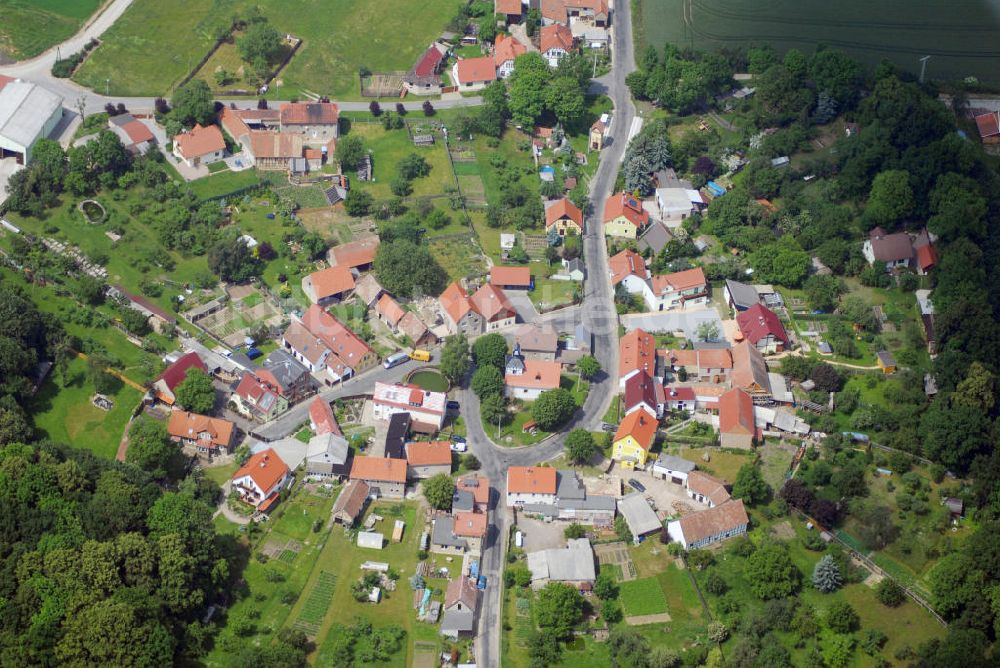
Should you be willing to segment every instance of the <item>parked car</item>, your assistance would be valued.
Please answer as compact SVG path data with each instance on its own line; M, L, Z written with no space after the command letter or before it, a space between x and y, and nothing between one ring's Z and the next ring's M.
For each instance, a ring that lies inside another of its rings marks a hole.
M606 432L612 433L617 431L617 425L612 424L605 422L601 422L601 429Z
M464 437L459 435L453 434L450 436L450 440L454 443L459 444L466 444L468 440Z
M480 590L485 590L487 587L487 580L486 576L480 575L477 582L477 588Z
M637 480L633 478L628 480L629 486L636 490L640 492L645 492L646 490L645 486Z
M449 410L458 411L460 408L460 402L453 400L449 400L447 403L447 409Z

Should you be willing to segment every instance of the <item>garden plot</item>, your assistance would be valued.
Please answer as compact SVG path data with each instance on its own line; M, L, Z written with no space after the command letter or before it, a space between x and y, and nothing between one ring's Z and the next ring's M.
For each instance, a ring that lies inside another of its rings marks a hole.
M622 581L630 581L635 579L636 575L636 568L630 557L626 544L623 542L616 542L596 545L594 551L600 566L613 565L620 567Z
M336 586L337 576L327 571L322 571L315 586L310 593L293 628L303 631L309 638L315 638L332 600Z
M222 340L231 347L239 346L250 333L261 326L274 326L280 324L284 316L279 309L266 300L256 289L252 294L230 304L222 310L200 320L198 324L217 338Z

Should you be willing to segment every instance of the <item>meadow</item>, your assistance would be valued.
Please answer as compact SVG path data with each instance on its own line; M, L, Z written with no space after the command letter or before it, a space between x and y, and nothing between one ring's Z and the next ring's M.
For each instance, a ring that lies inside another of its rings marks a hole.
M50 47L71 37L101 4L100 0L5 0L0 6L0 62L5 57L14 60L28 59L38 55Z
M700 49L738 48L767 42L782 52L790 48L811 52L819 45L840 49L872 66L886 58L905 69L919 74L921 56L932 56L927 65L927 77L937 79L959 79L972 75L985 82L999 82L994 60L1000 55L1000 17L986 0L965 3L907 2L896 0L874 3L863 0L844 0L834 3L817 0L772 0L762 3L751 0L638 0L633 18L639 50L651 45L659 49L667 42Z
M333 4L317 0L259 0L137 0L104 36L104 42L74 76L78 83L93 88L103 88L108 77L112 95L164 95L177 85L212 48L217 30L224 28L232 16L255 4L279 31L303 38L302 47L272 87L272 95L283 100L307 90L337 99L359 99L359 70L364 67L372 71L407 71L429 44L439 37L460 4L457 0L434 0L416 7L405 0L346 0Z

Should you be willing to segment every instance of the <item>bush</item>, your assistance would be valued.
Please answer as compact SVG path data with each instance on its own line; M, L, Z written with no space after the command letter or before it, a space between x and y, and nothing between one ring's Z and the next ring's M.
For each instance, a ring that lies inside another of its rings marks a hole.
M905 600L905 593L903 589L896 581L891 578L886 577L881 580L875 588L876 598L884 605L888 607L897 607Z
M826 620L828 627L835 632L844 634L851 633L857 629L860 621L858 614L850 604L844 601L835 601L827 611Z

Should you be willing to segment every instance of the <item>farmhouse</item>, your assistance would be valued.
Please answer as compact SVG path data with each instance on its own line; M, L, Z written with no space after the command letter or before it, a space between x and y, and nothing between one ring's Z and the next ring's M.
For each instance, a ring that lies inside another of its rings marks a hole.
M231 488L238 493L243 501L253 506L260 512L267 512L277 503L279 491L293 479L291 471L273 449L266 449L251 456L246 462L231 478Z
M736 321L742 337L759 351L764 354L781 352L789 346L789 338L777 315L773 311L758 303L737 314Z
M222 133L216 125L203 126L197 124L189 131L176 135L173 140L173 155L192 168L217 162L224 158L226 146Z
M869 232L869 237L863 244L862 253L870 265L881 264L888 270L909 266L914 256L913 244L909 235L904 232L889 234L879 226Z
M717 507L685 515L679 519L668 523L668 532L672 540L676 541L685 549L697 549L747 532L749 519L742 500L730 500Z
M175 388L185 379L189 370L195 368L208 374L208 369L197 352L188 352L167 367L153 383L151 391L156 399L168 405L174 405L176 399L174 393Z
M587 538L569 539L565 548L554 548L528 553L527 563L532 579L532 589L540 589L550 582L560 582L587 591L591 589L596 578L596 572L593 550Z
M700 503L708 505L710 508L721 505L730 499L730 495L723 482L701 471L693 471L688 474L685 484L687 495L692 499Z
M635 329L621 337L619 345L620 349L619 356L619 383L620 389L624 390L626 381L632 376L642 371L652 376L656 374L656 359L655 338L641 329Z
M506 502L508 506L522 506L528 504L542 504L553 505L556 499L557 483L557 474L556 469L549 467L533 467L511 466L507 472L507 498Z
M353 459L350 475L350 479L366 482L369 487L369 495L373 497L382 497L402 500L405 490L407 467L405 460L364 456L358 456Z
M389 420L392 415L399 413L408 413L413 421L427 425L434 429L439 429L443 426L446 410L447 395L442 392L427 391L415 385L392 384L376 382L373 394L373 407L375 420Z
M338 320L314 303L301 318L294 317L282 337L282 345L288 350L313 373L326 370L325 382L329 385L347 378L374 365L378 358L371 348Z
M542 392L559 388L560 382L561 364L557 362L521 358L522 363L513 368L508 364L505 376L505 395L510 398L531 401L538 399Z
M448 50L446 46L440 43L434 43L423 53L414 66L404 77L404 85L408 93L419 95L436 95L441 93L441 70L444 64Z
M643 537L662 530L662 523L641 493L633 492L618 500L618 511L624 518L636 543Z
M742 312L747 310L760 302L759 294L754 286L728 279L725 281L724 296L727 303L735 312Z
M401 306L387 293L383 293L376 303L374 310L377 319L385 323L388 328L395 333L398 331L398 326L405 314Z
M397 326L397 332L407 336L414 347L418 348L432 346L436 344L438 340L437 335L433 333L415 312L411 311L407 311L400 320Z
M474 634L476 613L478 606L478 591L473 581L468 578L460 577L450 581L445 594L444 609L440 630L441 635L455 639Z
M710 348L706 349L666 349L657 351L658 358L675 373L679 372L683 367L689 380L694 379L713 382L720 382L729 377L733 367L733 361L730 349L726 348Z
M355 286L355 280L350 270L342 266L333 266L314 272L303 277L301 285L304 293L310 300L314 304L325 306L343 301L350 296Z
M626 415L638 410L644 410L660 419L663 415L666 401L663 385L660 380L652 377L643 370L626 380L623 404Z
M374 236L331 247L327 253L327 263L331 266L341 266L360 272L370 270L373 263L380 243L379 238Z
M339 110L337 104L326 102L291 102L282 104L279 108L279 120L280 128L283 133L293 133L301 135L307 143L325 143L339 136Z
M33 148L39 139L47 138L55 129L64 116L63 98L55 93L36 84L0 76L0 159L13 157L18 164L25 165L31 162Z
M733 369L731 375L732 386L743 390L750 395L755 404L766 404L772 402L772 392L766 364L762 355L759 350L747 341L743 341L732 348Z
M365 273L356 280L354 292L355 299L367 309L373 306L385 291L373 273Z
M408 469L408 479L426 479L438 474L450 475L452 461L451 444L447 441L434 441L432 442L410 442L405 445L406 458Z
M491 55L482 57L461 59L454 64L452 70L452 79L461 90L466 91L480 90L497 79L494 59Z
M607 495L592 495L588 493L586 487L574 471L570 470L558 470L557 475L558 484L555 513L559 520L590 524L604 528L612 528L616 509L615 497ZM526 509L535 510L535 506Z
M528 290L533 289L534 283L529 267L515 267L494 265L490 271L490 284L499 288L505 289Z
M475 556L479 556L484 538L488 529L487 515L471 512L458 512L453 515L439 514L433 522L431 537L431 551L448 554L461 554L468 552Z
M455 282L449 285L439 298L439 304L444 314L449 331L453 333L464 333L469 336L474 336L515 324L516 320L516 312L504 293L503 290L489 283L484 284L471 296L467 295L459 283Z
M349 480L340 493L332 509L332 515L334 522L339 523L346 527L352 527L360 515L369 496L369 489L367 483L361 480Z
M752 448L754 440L759 436L755 423L753 402L750 396L740 388L733 388L721 396L719 400L719 420L720 442L721 446L748 450Z
M544 25L540 30L539 49L551 68L557 67L561 59L573 50L574 40L572 31L567 26L559 24Z
M604 231L606 236L620 237L630 239L637 239L650 222L650 215L643 207L641 202L628 193L622 192L613 194L606 200L603 215Z
M613 439L612 459L618 462L623 469L644 468L650 450L655 440L658 424L655 414L649 412L644 408L640 407L623 418Z
M500 34L496 36L494 52L494 61L496 69L496 74L499 79L506 79L514 72L514 61L519 56L527 53L527 48L512 36L508 35Z
M262 171L281 171L288 170L291 162L303 158L305 150L302 135L287 132L251 131L247 136L248 141L242 146L253 158L255 167Z
M657 476L664 480L669 480L675 484L686 484L687 477L691 472L695 470L695 464L683 458L661 453L654 463L652 471L654 476Z
M530 359L544 361L556 361L559 345L559 337L554 327L548 323L527 323L517 328L514 332L514 344L520 351L522 358L526 360Z

